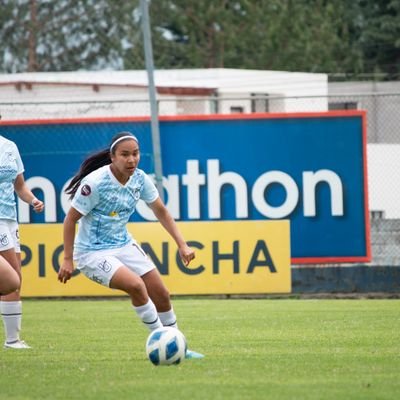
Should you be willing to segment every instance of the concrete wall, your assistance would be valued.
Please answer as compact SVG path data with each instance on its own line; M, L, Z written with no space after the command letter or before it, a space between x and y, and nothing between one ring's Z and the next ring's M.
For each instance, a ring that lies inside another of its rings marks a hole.
M343 267L325 267L321 268L315 267L303 267L292 268L292 293L299 294L305 294L326 293L330 294L339 293L353 294L368 293L383 293L387 294L391 293L400 294L400 267L371 267L365 266Z
M400 267L400 219L371 219L371 234L372 256L372 260L371 265L376 266L393 266Z
M372 262L367 265L356 265L352 264L344 265L305 265L292 267L292 292L298 294L335 293L350 293L354 294L361 293L383 293L387 294L391 293L400 294L400 219L391 219L372 218L371 223L371 232Z

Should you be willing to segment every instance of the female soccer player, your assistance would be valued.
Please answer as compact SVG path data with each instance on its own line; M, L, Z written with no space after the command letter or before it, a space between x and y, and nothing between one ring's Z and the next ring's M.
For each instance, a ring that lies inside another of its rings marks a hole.
M83 162L79 171L66 189L66 193L71 195L72 203L64 221L64 259L58 274L59 281L65 283L70 279L74 270L73 260L79 270L90 279L107 287L121 290L127 293L137 314L144 324L151 330L164 326L177 327L176 316L171 303L169 293L162 281L159 272L140 246L128 233L126 226L130 217L135 210L137 202L141 199L147 203L163 226L176 242L180 256L187 266L196 254L186 243L172 217L161 200L155 186L146 173L138 168L140 153L138 139L129 132L122 132L113 137L110 147L89 157ZM188 350L186 358L202 358L201 354ZM75 225L79 221L78 233L75 238Z
M21 264L20 245L15 197L15 193L22 200L32 205L35 211L39 212L43 211L44 203L36 198L26 184L23 176L24 168L18 149L14 142L0 136L0 254L15 271L19 277L19 283L17 289L8 294L2 293L0 300L0 310L3 320L6 338L4 348L21 349L31 348L24 341L20 340L20 335L22 316L22 306L20 293L21 277Z

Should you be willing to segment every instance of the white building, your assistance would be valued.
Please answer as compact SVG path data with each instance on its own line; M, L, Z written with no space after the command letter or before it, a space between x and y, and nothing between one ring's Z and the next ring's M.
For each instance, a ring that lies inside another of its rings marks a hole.
M156 70L154 76L160 115L181 115L190 114L271 112L327 111L328 78L326 74L291 72L227 69L181 69L179 70ZM0 107L4 119L33 119L126 116L147 116L150 112L148 98L148 81L146 71L142 70L127 71L61 72L6 74L0 75ZM306 102L303 97L310 97Z
M367 111L368 158L369 203L370 209L382 217L389 219L400 219L400 99L400 81L387 82L360 81L358 82L337 82L329 83L329 109L361 109Z

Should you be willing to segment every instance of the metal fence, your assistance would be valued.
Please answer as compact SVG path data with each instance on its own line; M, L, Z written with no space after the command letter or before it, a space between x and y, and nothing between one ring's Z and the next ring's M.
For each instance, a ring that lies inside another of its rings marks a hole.
M191 97L179 96L158 96L159 115L192 115L267 112L299 112L361 109L367 111L367 121L369 202L371 213L371 238L373 259L371 265L400 265L400 104L400 93L374 93L370 94L332 95L324 97L278 97L260 96L220 98L216 95ZM147 99L133 100L127 99L116 101L90 101L74 100L70 101L1 103L0 110L5 120L28 120L74 118L143 117L150 117L150 107ZM150 153L146 158L152 159ZM41 129L39 124L35 129Z
M373 93L367 94L316 96L290 97L264 96L260 95L248 97L228 97L220 98L216 95L191 97L179 96L175 97L159 96L157 101L159 115L193 115L268 112L278 113L293 112L305 112L335 110L350 110L355 109L367 111L367 124L368 144L400 144L400 92L398 93ZM140 99L108 100L75 100L61 101L57 99L51 101L19 102L0 102L1 115L8 120L76 118L150 116L150 108L148 99Z

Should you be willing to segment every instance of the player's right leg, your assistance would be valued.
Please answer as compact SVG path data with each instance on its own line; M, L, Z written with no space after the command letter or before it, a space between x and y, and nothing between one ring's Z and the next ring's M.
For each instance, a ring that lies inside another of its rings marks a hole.
M148 295L144 282L141 278L125 266L121 266L114 274L110 282L110 287L116 289L122 290L129 294L136 313L149 330L153 330L163 326L159 318L156 307Z
M158 316L155 305L149 297L143 280L137 274L126 267L117 257L118 249L101 251L92 252L76 257L78 268L82 273L90 279L104 286L124 291L130 296L133 307L145 326L150 330L153 330L163 326Z

